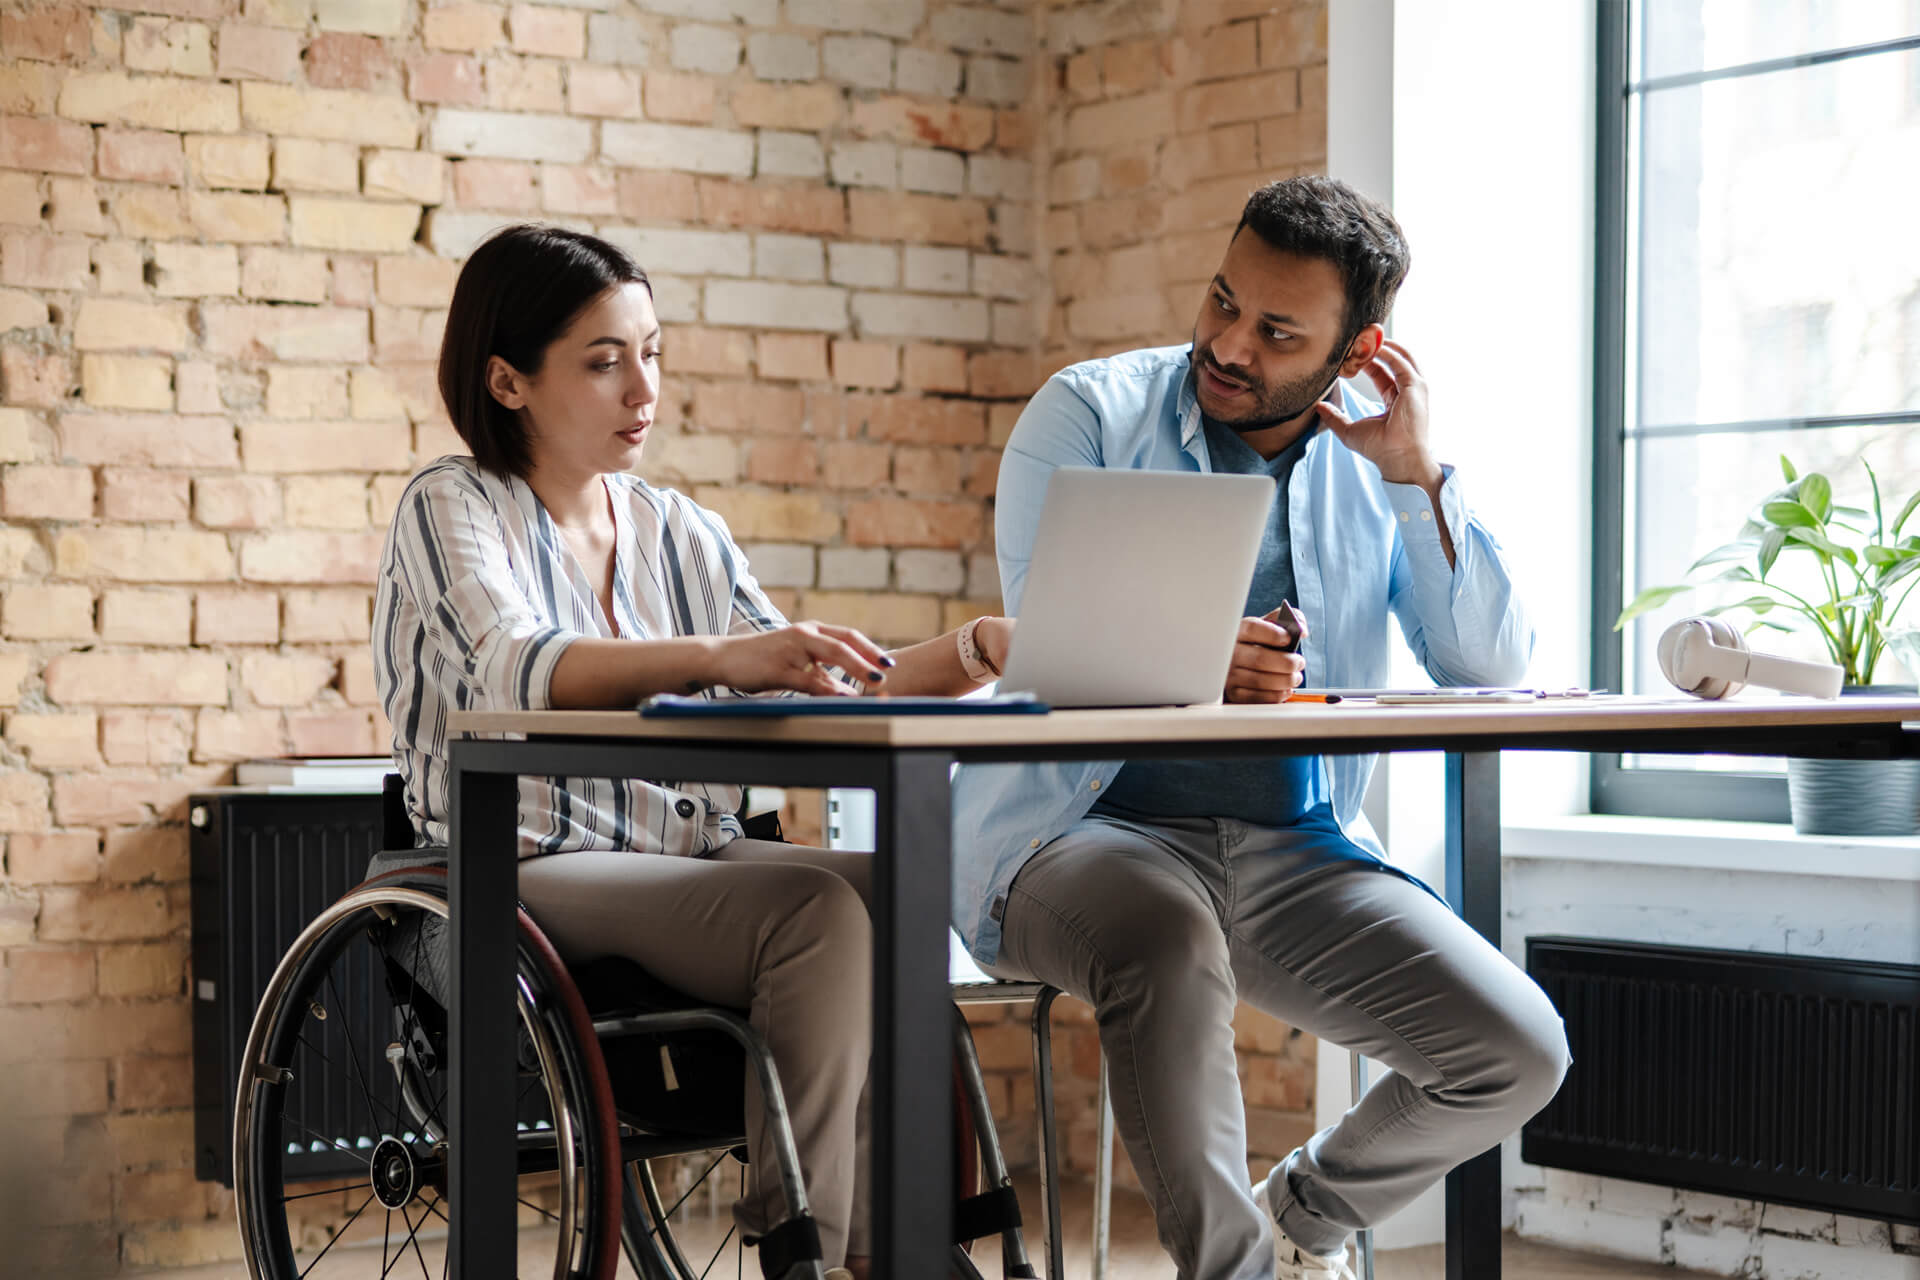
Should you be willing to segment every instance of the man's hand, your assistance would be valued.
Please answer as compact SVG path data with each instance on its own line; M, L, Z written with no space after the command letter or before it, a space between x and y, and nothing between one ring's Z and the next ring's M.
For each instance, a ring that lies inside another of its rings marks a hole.
M816 695L848 694L860 691L833 676L827 668L837 666L862 685L875 688L885 680L883 669L894 665L893 659L860 632L849 628L813 622L802 622L768 632L719 638L714 647L711 682L746 693L786 689Z
M1300 654L1288 650L1295 638L1269 615L1265 617L1246 617L1241 620L1223 696L1226 703L1276 703L1286 700L1302 681L1305 663Z
M1417 484L1436 496L1444 475L1428 444L1429 423L1426 382L1404 346L1388 339L1363 369L1378 389L1383 405L1382 413L1356 421L1348 418L1339 406L1323 399L1316 405L1322 421L1348 448L1373 462L1387 482Z

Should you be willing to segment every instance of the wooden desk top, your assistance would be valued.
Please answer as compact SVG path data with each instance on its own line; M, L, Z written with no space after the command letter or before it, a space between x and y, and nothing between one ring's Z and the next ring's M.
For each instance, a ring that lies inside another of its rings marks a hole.
M1920 727L1920 698L1851 697L1831 700L1791 697L1746 697L1714 703L1687 698L1599 696L1588 699L1546 698L1531 704L1384 706L1363 702L1053 711L1047 715L888 716L877 698L874 715L799 716L779 719L644 719L635 711L457 711L448 717L453 733L920 748L1060 747L1151 742L1228 742L1308 739L1322 742L1455 741L1483 736L1505 740L1644 732L1702 730L1736 737L1741 729L1829 726L1888 728L1912 721Z

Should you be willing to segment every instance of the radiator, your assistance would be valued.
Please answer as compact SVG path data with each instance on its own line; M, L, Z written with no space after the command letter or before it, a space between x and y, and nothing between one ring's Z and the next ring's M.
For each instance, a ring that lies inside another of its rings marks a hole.
M1529 938L1526 965L1566 1020L1574 1063L1558 1096L1522 1131L1522 1159L1549 1167L1905 1223L1920 1220L1920 967L1558 937Z
M263 990L291 942L323 909L360 881L381 840L382 802L379 794L292 793L233 788L194 795L190 801L191 949L193 1004L194 1136L197 1178L230 1185L233 1112L239 1060ZM366 1158L338 1150L335 1141L370 1153L380 1133L356 1085L302 1049L286 1110L310 1131L306 1145L285 1155L285 1174L291 1181L363 1171ZM390 1007L380 976L361 965L350 973L340 997L352 1016L330 1017L321 1027L320 1051L342 1064L347 1028L388 1027ZM371 1083L392 1105L392 1076Z

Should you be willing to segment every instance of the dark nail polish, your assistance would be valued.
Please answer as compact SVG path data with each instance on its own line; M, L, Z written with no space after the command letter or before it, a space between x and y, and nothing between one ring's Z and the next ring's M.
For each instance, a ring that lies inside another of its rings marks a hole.
M890 668L897 666L897 661L890 656L884 655L880 659L882 666Z
M884 674L878 670L870 671L870 678L874 683L883 682L885 678Z

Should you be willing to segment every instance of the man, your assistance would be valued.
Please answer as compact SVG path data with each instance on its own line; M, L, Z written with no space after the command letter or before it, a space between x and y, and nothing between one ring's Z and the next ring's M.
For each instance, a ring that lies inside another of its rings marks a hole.
M1543 992L1417 881L1387 866L1360 812L1371 756L1245 762L1157 761L963 767L955 792L956 925L988 973L1047 982L1091 1004L1108 1061L1116 1123L1180 1276L1194 1280L1350 1280L1348 1237L1390 1215L1463 1160L1496 1144L1552 1098L1569 1062L1562 1024ZM1051 378L1025 409L1005 451L998 486L997 545L1007 613L1017 614L1049 472L1061 465L1248 472L1273 476L1277 491L1223 695L1228 702L1280 702L1299 684L1378 687L1388 674L1389 618L1440 684L1510 684L1525 672L1533 637L1494 540L1469 512L1459 481L1429 448L1426 388L1412 357L1382 330L1409 256L1388 210L1327 177L1275 182L1254 193L1202 302L1190 346L1138 351L1072 366ZM1345 1117L1292 1153L1250 1192L1232 1018L1239 999L1392 1067ZM1268 613L1284 600L1298 603L1311 629L1296 653ZM1375 406L1338 380L1363 374L1382 398ZM1114 626L1152 601L1115 602Z

